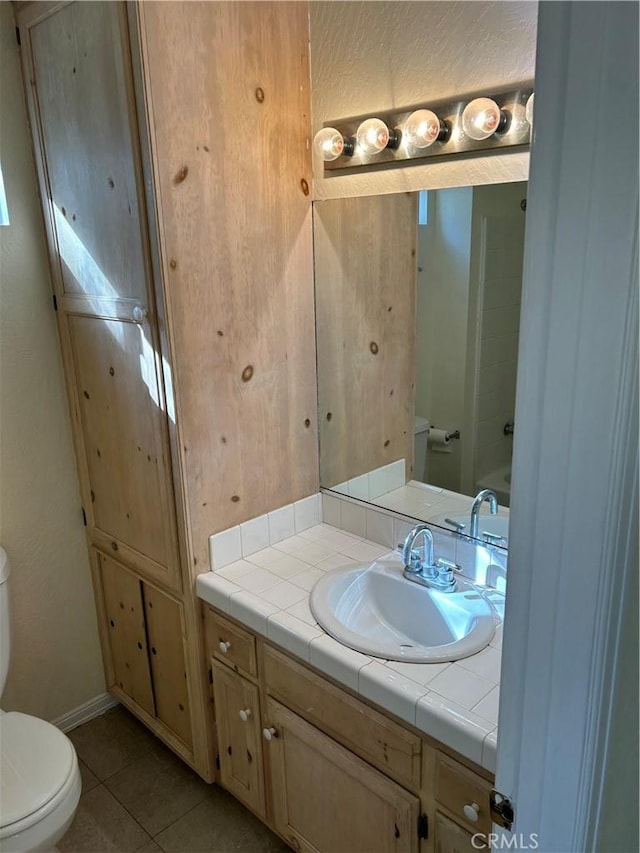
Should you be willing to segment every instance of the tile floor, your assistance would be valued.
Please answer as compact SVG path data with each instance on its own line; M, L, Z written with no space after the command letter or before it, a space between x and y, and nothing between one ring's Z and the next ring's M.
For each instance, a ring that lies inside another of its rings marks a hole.
M284 853L290 849L235 799L218 786L207 784L178 758L122 707L118 707L70 732L69 736L77 750L82 774L83 790L74 822L56 848L62 853L160 853L205 853Z

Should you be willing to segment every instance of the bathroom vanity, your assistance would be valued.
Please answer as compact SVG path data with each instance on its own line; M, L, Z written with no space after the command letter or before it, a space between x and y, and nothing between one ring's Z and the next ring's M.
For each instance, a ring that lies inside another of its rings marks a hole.
M483 840L473 833L491 833L490 797L495 766L496 724L487 708L497 696L502 625L496 612L496 632L477 667L471 658L448 664L394 664L353 651L322 632L309 608L309 590L329 565L380 558L387 548L320 523L199 577L196 583L206 627L206 653L209 661L221 783L298 851L462 851L482 848ZM493 695L475 703L483 687ZM314 568L304 562L327 554ZM473 711L447 697L456 696L464 705L477 704Z

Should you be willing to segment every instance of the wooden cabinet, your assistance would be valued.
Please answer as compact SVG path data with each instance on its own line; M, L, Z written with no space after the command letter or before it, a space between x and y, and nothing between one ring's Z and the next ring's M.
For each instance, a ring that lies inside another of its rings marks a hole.
M424 853L463 853L473 849L472 834L491 832L489 812L490 775L455 756L406 724L400 723L253 634L249 630L205 605L206 648L213 674L216 722L222 784L278 832L294 849L311 853L379 853L409 851ZM463 807L477 805L477 820L470 819Z
M265 817L265 803L261 737L260 706L258 688L243 677L228 672L222 667L213 665L213 681L216 712L221 783L231 792L260 816Z
M108 686L133 710L146 720L154 720L179 753L190 753L193 743L188 685L185 660L186 648L184 641L184 616L182 604L170 595L161 591L112 559L96 552L97 576L103 605L106 640L105 658Z
M272 2L144 3L41 2L16 4L22 65L49 252L53 295L64 366L88 544L94 556L94 586L108 687L208 781L215 777L215 751L199 605L192 590L195 575L209 568L208 536L318 491L318 475L311 205L310 110L307 5ZM130 608L114 615L114 601Z
M318 851L348 851L352 853L411 853L418 850L419 841L417 832L420 803L418 797L410 793L274 700L268 699L266 706L266 727L276 729L268 743L269 759L269 780L273 801L273 826L295 849L311 853Z
M475 850L489 849L485 839L485 833L475 835L465 830L439 813L437 813L435 824L435 853L471 853Z

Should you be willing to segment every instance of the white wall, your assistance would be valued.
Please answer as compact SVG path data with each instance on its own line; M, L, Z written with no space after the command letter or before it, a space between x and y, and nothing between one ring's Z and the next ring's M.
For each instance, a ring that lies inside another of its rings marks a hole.
M418 262L420 270L418 276L416 339L416 414L423 416L437 429L461 430L464 439L465 376L467 355L467 321L469 297L473 189L457 188L441 192L429 192L429 224L419 227ZM444 453L430 446L427 453L427 481L454 491L460 491L461 441L452 441Z
M312 119L314 133L327 121L417 105L441 99L532 81L534 77L537 2L442 2L393 0L389 2L311 2L311 41ZM452 158L444 162L347 176L322 177L322 163L314 163L314 198L328 198L527 179L528 154L511 153L484 158Z
M525 214L519 206L528 193L526 184L512 183L480 187L474 189L473 224L474 265L480 282L479 345L479 361L477 365L475 443L475 468L473 482L469 484L473 493L478 491L477 479L511 464L513 440L503 434L504 425L514 419L525 225Z
M105 691L84 531L49 280L45 241L20 76L11 5L3 2L0 6L0 153L11 225L0 228L0 538L12 562L11 593L13 640L12 663L1 707L23 711L53 720Z

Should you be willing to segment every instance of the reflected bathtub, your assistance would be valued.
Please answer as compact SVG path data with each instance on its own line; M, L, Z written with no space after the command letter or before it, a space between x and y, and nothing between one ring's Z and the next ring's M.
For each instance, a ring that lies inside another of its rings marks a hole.
M506 466L486 474L478 479L476 486L477 491L484 489L490 489L495 493L500 505L506 507L510 507L511 475L511 465Z

